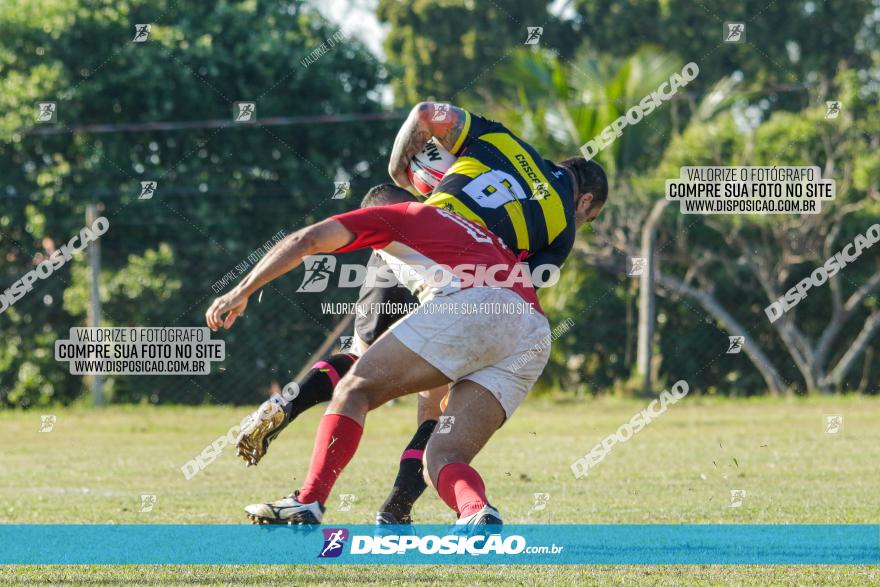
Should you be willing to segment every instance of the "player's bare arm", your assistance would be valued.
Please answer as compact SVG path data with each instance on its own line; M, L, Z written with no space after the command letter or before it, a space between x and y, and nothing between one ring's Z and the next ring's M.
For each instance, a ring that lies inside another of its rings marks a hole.
M412 159L432 136L437 138L445 149L451 152L464 129L467 115L462 109L450 104L431 102L421 102L414 107L399 131L395 139L389 163L389 173L394 182L399 186L412 191L410 182L406 172L407 167Z
M215 299L206 313L206 320L209 327L215 331L222 327L229 329L235 321L245 310L249 297L265 285L299 266L306 255L332 252L348 244L354 239L354 235L339 222L331 218L299 230L277 243L233 290Z

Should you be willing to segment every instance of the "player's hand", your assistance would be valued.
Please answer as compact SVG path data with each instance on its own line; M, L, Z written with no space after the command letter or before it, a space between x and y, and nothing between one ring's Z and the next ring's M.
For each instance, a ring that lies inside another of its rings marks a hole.
M389 165L389 174L394 182L397 186L412 192L416 188L411 184L406 171L410 162L401 157L401 160L394 164Z
M207 324L213 331L217 331L221 326L226 329L231 328L238 316L243 314L247 306L248 300L248 296L234 290L217 298L216 298L205 314Z
M394 174L389 167L389 172L394 182L397 186L407 190L409 192L415 196L424 199L424 194L420 193L410 181L406 171L408 164L408 162L403 168L402 174Z

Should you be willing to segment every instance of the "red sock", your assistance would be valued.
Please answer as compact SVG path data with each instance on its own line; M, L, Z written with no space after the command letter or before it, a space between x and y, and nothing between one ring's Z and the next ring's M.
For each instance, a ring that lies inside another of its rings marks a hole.
M441 499L462 517L476 513L488 503L485 493L484 483L477 471L464 462L455 462L445 465L440 471L437 481L437 489Z
M339 414L328 414L322 418L317 432L309 471L298 498L301 503L309 503L317 500L324 505L339 475L354 455L356 451L363 432L362 426L349 417Z

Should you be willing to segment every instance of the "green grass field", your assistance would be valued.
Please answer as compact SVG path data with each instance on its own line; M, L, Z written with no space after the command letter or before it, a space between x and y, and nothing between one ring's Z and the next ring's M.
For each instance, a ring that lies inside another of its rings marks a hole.
M527 402L474 463L486 480L491 500L512 523L880 523L880 400L853 399L726 401L691 398L677 405L627 443L621 445L585 479L575 480L568 466L647 404L643 401ZM0 510L5 523L246 523L241 507L249 502L278 498L297 486L306 471L319 410L312 411L287 429L258 468L246 469L230 449L188 482L179 467L241 419L247 409L130 407L99 410L74 409L0 413L4 450L0 452ZM51 567L0 567L1 582L95 584L324 584L355 583L532 584L880 584L880 567L754 567L692 566L414 567L222 566L87 567L55 566ZM371 414L358 455L337 484L325 518L328 523L370 523L396 471L396 461L414 426L413 401L404 401ZM418 523L447 523L453 516L434 494L427 491L414 512ZM845 426L839 434L824 433L824 415L842 414ZM53 431L39 432L41 414L57 415ZM551 494L545 510L533 511L533 493ZM746 490L741 507L729 508L730 490ZM338 511L340 494L357 495L350 511ZM141 494L157 495L152 512L141 512Z

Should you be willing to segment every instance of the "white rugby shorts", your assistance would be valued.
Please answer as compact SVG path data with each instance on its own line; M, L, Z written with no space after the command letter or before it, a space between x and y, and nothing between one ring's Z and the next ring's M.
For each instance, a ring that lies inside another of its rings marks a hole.
M550 330L548 320L509 288L475 287L432 298L391 326L390 331L400 342L423 358L453 381L471 380L488 389L501 404L508 419L528 393L546 365L550 350Z

